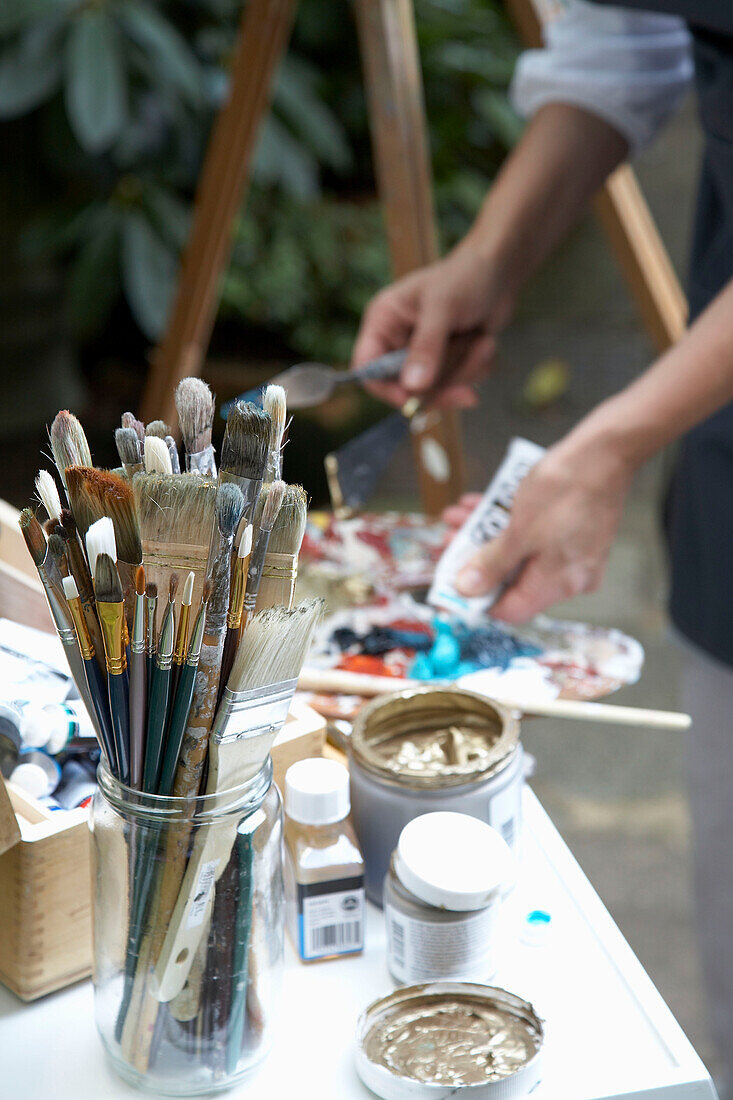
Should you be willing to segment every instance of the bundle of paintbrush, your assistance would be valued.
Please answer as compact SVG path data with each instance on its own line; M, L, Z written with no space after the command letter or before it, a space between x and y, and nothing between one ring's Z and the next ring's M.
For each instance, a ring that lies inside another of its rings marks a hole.
M119 471L95 468L83 428L71 412L59 412L50 430L51 447L65 501L52 474L41 470L35 485L49 516L44 528L29 508L22 513L21 524L78 687L91 713L108 769L117 780L144 794L188 799L193 813L200 795L214 795L250 780L265 763L274 737L284 721L320 608L315 603L292 610L299 550L305 528L306 498L302 489L280 481L286 413L283 390L269 386L261 407L239 401L230 412L217 470L211 438L215 402L205 382L185 378L175 395L185 452L182 462L171 431L161 420L144 425L128 412L114 435L121 463ZM218 870L201 913L192 922L191 911L203 867L211 865L210 845L181 820L156 834L132 827L126 840L131 876L124 985L116 1034L131 1064L146 1067L160 1002L171 1020L193 1020L222 1067L231 1062L241 1045L245 997L258 998L241 979L256 918L250 839L225 830L215 845ZM237 940L217 949L229 953L230 990L211 990L212 947L205 934L212 923L221 937L221 921L211 917L218 890L218 912L228 906ZM195 961L201 974L181 991ZM214 883L228 869L221 890Z

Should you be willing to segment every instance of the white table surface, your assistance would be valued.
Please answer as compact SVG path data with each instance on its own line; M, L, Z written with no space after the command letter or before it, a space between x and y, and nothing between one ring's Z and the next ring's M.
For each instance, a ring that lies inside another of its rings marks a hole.
M542 1081L532 1100L617 1100L621 1097L654 1100L715 1100L716 1094L706 1069L531 791L526 789L522 861L518 885L504 907L500 968L493 982L530 1000L545 1021L546 1035ZM382 913L370 906L367 921L367 948L362 956L306 965L299 963L288 943L282 1009L275 1046L264 1064L227 1096L260 1100L366 1100L374 1095L360 1083L353 1066L353 1040L357 1018L368 1003L394 988L385 966L385 934ZM108 1066L94 1028L91 983L87 981L27 1006L0 985L0 1099L11 1100L120 1100L141 1094L118 1079ZM516 931L528 910L541 907L552 914L553 933L544 946L531 947L519 942Z

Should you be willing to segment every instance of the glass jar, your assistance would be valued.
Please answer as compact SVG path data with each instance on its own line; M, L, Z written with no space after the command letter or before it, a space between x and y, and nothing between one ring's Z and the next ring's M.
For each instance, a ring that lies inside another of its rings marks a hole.
M282 819L280 796L272 781L272 763L269 757L258 773L242 786L193 800L144 794L121 784L101 763L90 822L92 841L95 1016L99 1034L117 1072L131 1084L166 1096L198 1095L229 1088L263 1058L270 1046L282 975L284 911L281 853Z

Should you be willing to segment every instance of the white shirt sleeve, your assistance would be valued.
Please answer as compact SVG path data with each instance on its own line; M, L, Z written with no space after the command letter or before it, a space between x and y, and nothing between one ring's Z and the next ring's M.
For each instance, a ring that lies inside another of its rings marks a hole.
M554 102L568 103L583 108L607 121L625 137L633 152L648 144L679 105L693 74L690 37L684 21L675 17L588 3L584 0L566 0L560 13L546 24L544 31L545 49L527 51L519 58L510 93L513 104L523 116L530 117L543 105Z

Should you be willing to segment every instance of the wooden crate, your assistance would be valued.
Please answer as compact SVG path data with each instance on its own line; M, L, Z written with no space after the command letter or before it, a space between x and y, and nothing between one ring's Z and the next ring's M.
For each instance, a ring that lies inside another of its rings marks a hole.
M0 980L21 998L28 1002L91 974L92 943L91 928L90 839L86 809L53 812L0 779ZM17 512L0 500L0 616L52 632L53 628L44 594L17 526ZM297 698L272 752L275 779L281 786L286 769L299 758L321 754L325 741L325 720Z

